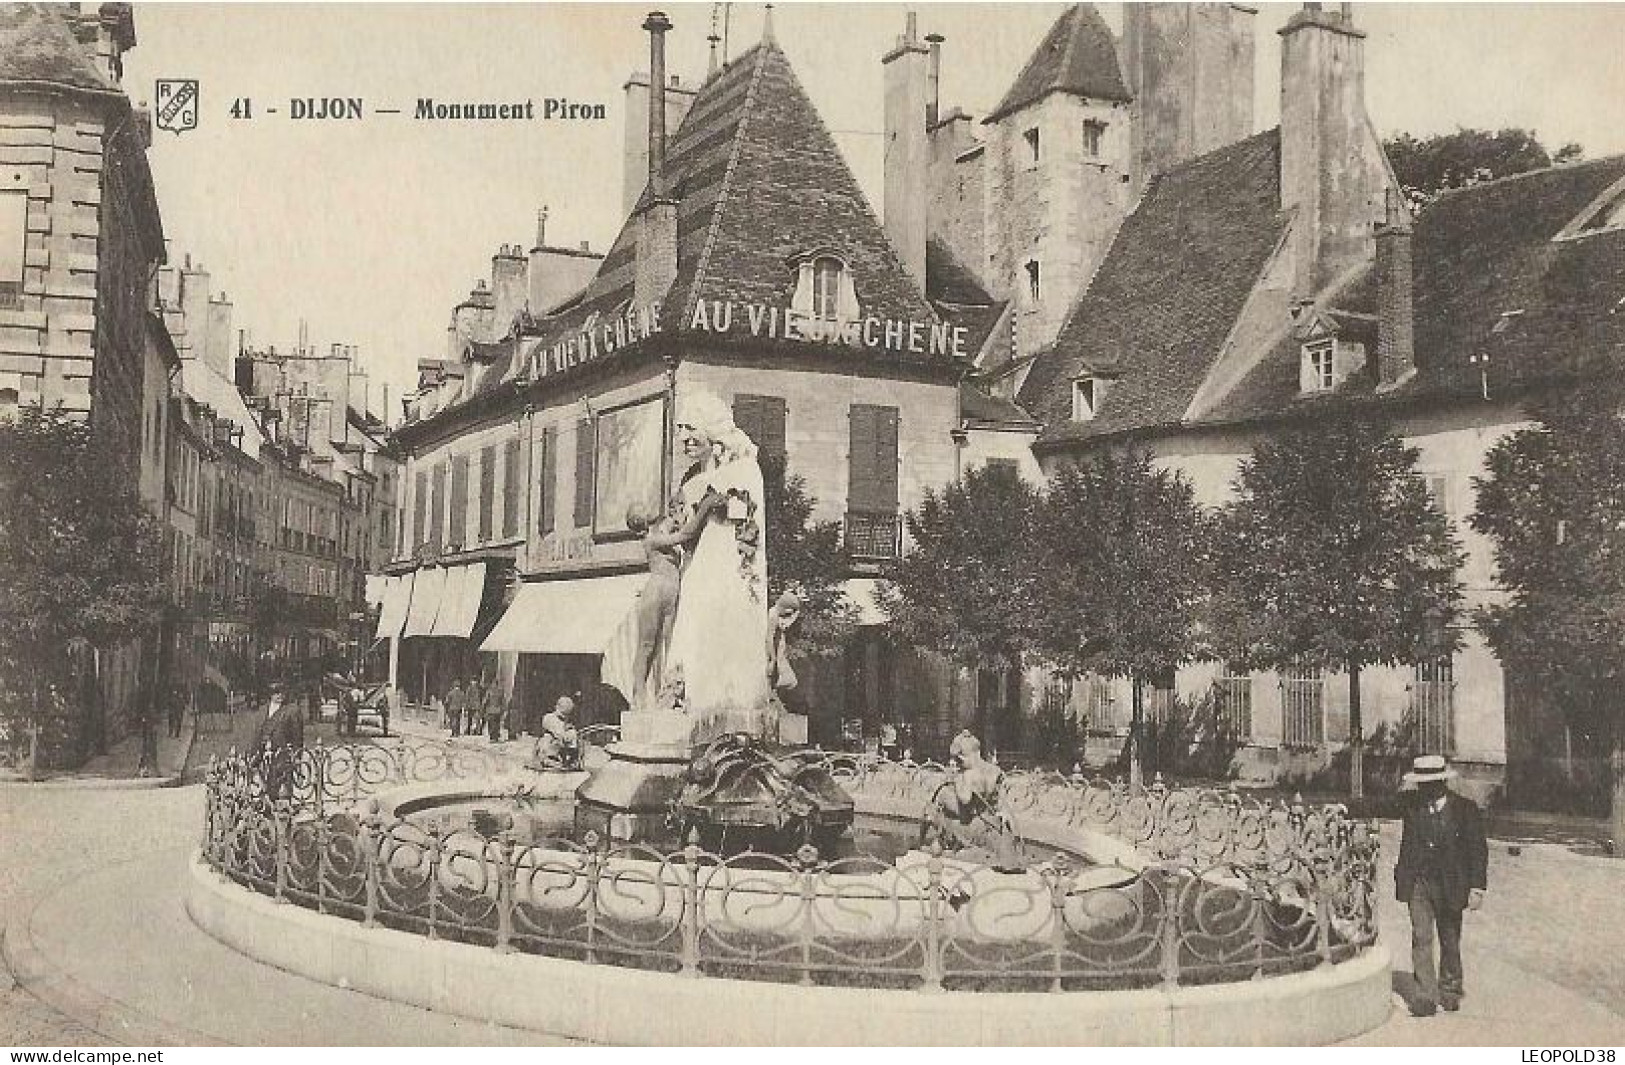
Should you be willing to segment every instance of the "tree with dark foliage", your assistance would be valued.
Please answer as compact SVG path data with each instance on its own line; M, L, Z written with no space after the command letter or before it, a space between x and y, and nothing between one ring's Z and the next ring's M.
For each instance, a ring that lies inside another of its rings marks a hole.
M1156 469L1145 452L1105 452L1056 472L1036 523L1035 552L1042 577L1034 592L1035 640L1042 654L1067 677L1090 674L1131 679L1133 694L1129 749L1130 788L1139 790L1144 760L1144 686L1148 680L1171 672L1196 655L1198 606L1202 600L1208 521L1196 503L1191 484L1177 473Z
M934 651L961 668L1002 671L1019 668L1030 646L1031 596L1037 575L1027 547L1039 501L1037 490L1010 469L984 466L972 469L961 480L925 494L918 507L905 517L913 546L890 570L878 596L898 638L913 646Z
M1297 666L1345 670L1349 686L1350 789L1355 797L1363 796L1364 727L1361 715L1361 672L1365 666L1419 661L1444 650L1436 633L1448 632L1462 596L1457 572L1464 555L1416 467L1418 452L1376 423L1353 416L1330 416L1312 427L1291 431L1259 443L1237 475L1234 500L1220 512L1214 550L1212 632L1218 655L1243 667L1281 669Z
M1444 190L1459 188L1580 159L1584 153L1580 145L1569 142L1552 154L1540 143L1533 131L1511 127L1495 132L1461 127L1454 132L1419 138L1401 132L1383 143L1397 178L1416 208L1424 206Z
M0 666L7 674L4 687L22 695L10 710L24 718L23 727L33 736L42 725L52 685L66 690L70 645L106 646L156 629L166 598L166 562L160 523L141 505L124 461L108 453L88 426L61 413L24 407L10 420L0 422L0 569Z
M1612 371L1586 375L1586 387L1561 389L1535 399L1529 407L1535 424L1503 438L1486 455L1486 476L1476 479L1477 505L1469 523L1494 544L1497 582L1510 593L1507 601L1482 608L1479 619L1493 648L1503 660L1538 672L1552 697L1575 717L1592 711L1612 733L1612 819L1616 853L1625 852L1625 542L1625 390L1615 366Z
M782 456L763 455L766 537L769 555L769 602L774 602L786 591L794 591L801 601L801 615L790 644L798 656L822 657L841 652L857 621L857 611L842 589L850 573L850 563L842 544L841 524L837 521L819 522L812 520L817 500L807 491L804 479L788 472Z

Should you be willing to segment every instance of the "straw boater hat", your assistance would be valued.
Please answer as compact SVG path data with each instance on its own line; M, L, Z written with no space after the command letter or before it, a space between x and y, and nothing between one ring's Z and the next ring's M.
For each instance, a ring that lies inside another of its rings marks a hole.
M1404 783L1411 784L1434 781L1446 781L1457 776L1454 770L1448 767L1446 760L1443 755L1421 755L1414 758L1411 771L1406 773L1403 778Z

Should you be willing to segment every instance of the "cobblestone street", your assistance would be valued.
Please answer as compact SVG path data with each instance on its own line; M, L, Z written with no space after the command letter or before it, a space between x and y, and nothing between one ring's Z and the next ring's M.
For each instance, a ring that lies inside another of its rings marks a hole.
M0 910L8 924L7 957L14 960L19 922L27 921L40 953L72 978L53 983L52 1005L0 970L0 1043L11 1045L98 1045L118 1041L300 1042L309 1045L524 1044L546 1037L457 1020L310 982L241 958L192 926L176 896L182 865L200 830L201 787L132 791L15 785L0 787ZM1484 911L1469 918L1464 941L1468 996L1461 1013L1414 1020L1397 1003L1389 1023L1358 1041L1368 1045L1625 1044L1625 924L1617 919L1625 885L1625 863L1574 855L1555 845L1525 844L1515 857L1504 842L1491 842L1490 892ZM1384 828L1382 934L1394 952L1396 970L1408 970L1408 925L1403 910L1391 900L1390 864L1397 844L1395 825ZM105 945L120 942L116 957Z

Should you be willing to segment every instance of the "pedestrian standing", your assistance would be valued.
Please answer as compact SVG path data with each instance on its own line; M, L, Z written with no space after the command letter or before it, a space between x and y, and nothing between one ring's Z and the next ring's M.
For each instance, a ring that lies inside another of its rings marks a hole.
M483 725L484 688L478 677L469 677L466 689L466 701L464 731L466 735L477 736L481 733Z
M173 738L179 738L182 734L186 708L186 699L183 686L177 682L170 684L167 698L167 715L168 735Z
M1409 1011L1416 1017L1432 1016L1438 1008L1456 1011L1465 993L1460 947L1464 911L1480 909L1487 885L1487 846L1479 808L1474 802L1448 789L1447 782L1456 775L1441 755L1418 756L1403 781L1415 787L1415 794L1404 815L1401 845L1395 871L1396 898L1408 904L1412 929L1412 961L1417 990ZM1438 963L1435 971L1435 938L1438 944Z
M454 678L445 700L446 712L450 722L450 733L452 737L460 737L464 718L467 708L467 699L459 679Z
M486 688L483 703L483 710L489 741L494 744L500 741L503 720L506 715L505 701L500 678L494 676Z

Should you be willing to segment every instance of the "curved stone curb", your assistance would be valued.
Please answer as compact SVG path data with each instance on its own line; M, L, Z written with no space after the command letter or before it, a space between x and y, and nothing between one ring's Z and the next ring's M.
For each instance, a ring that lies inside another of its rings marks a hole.
M1307 973L1213 986L1100 993L981 993L814 987L705 977L696 979L450 943L387 928L371 928L261 896L221 878L195 853L190 864L186 905L192 921L219 941L257 960L327 984L462 1017L594 1042L641 1045L1313 1045L1345 1040L1383 1024L1392 1009L1388 951L1377 945L1351 961ZM727 1027L714 1021L717 1001L729 1002Z
M232 1045L192 1029L169 1024L81 984L52 963L35 944L30 926L38 901L52 894L46 891L8 921L0 933L0 960L18 987L67 1018L116 1043L129 1046L223 1046Z
M112 777L49 777L32 781L19 778L0 778L0 787L54 790L149 790L184 786L185 772L167 776L137 777L130 778Z

